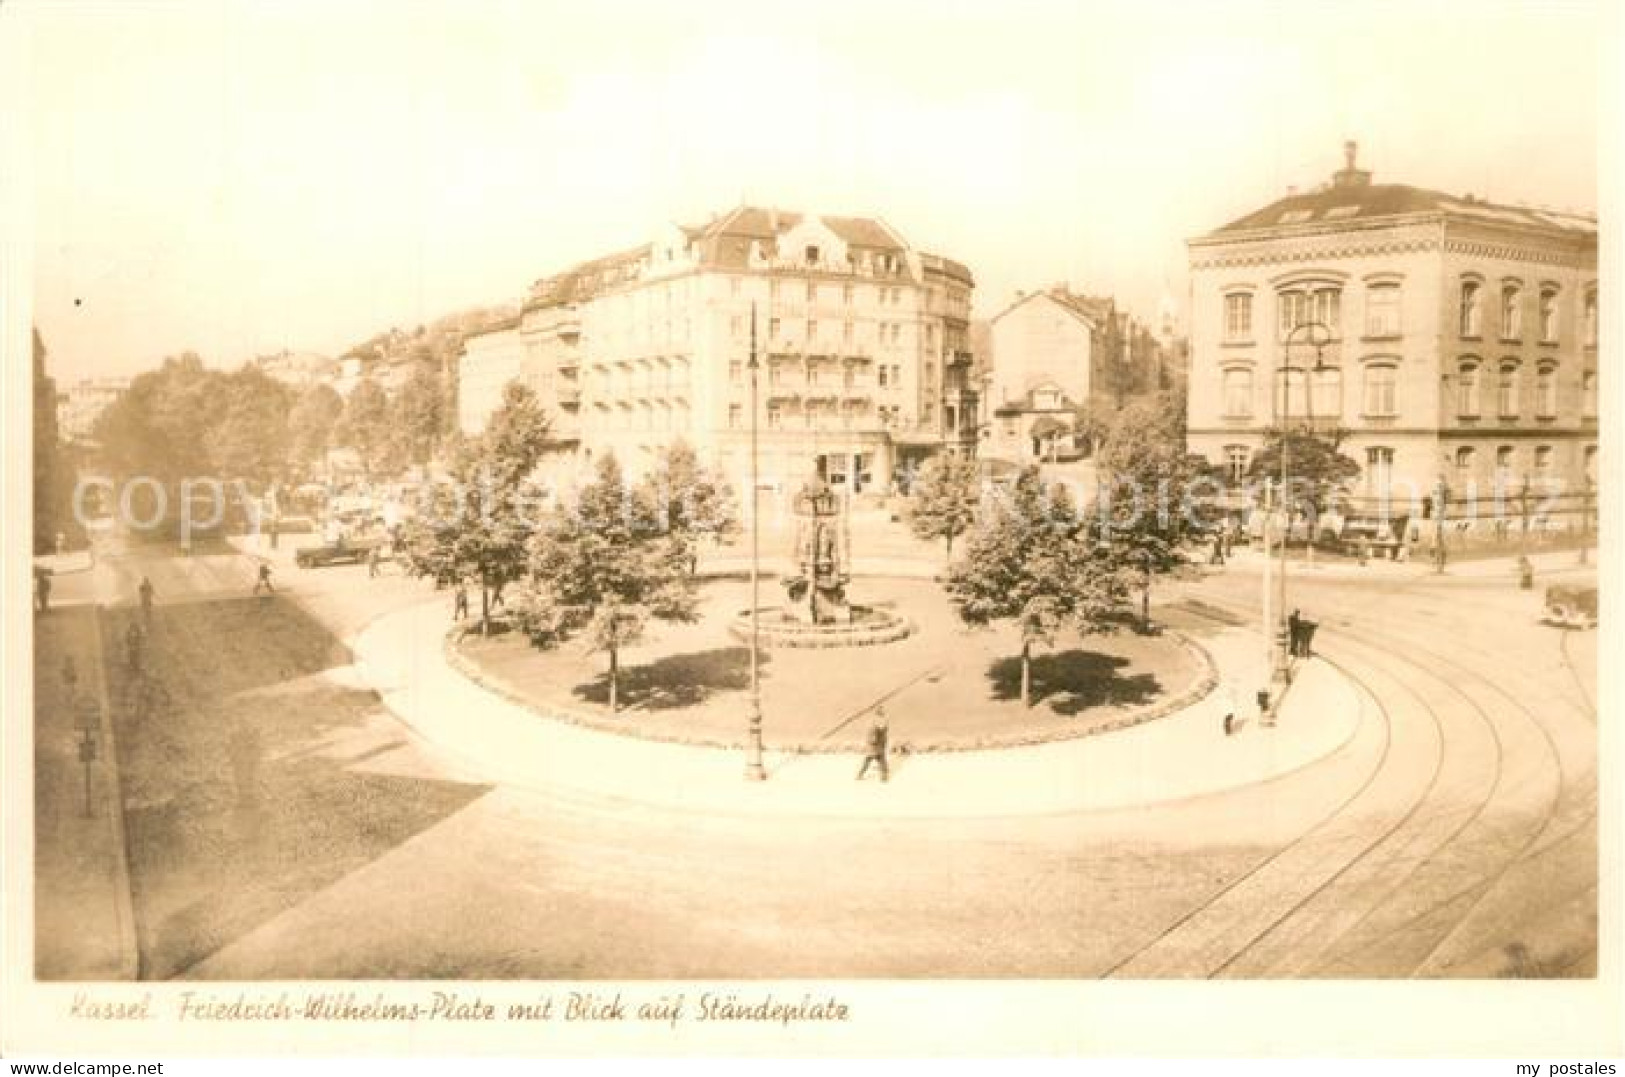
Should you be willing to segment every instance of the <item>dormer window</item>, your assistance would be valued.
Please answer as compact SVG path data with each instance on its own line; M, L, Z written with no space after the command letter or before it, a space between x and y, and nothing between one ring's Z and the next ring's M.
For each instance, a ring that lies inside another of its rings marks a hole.
M805 249L805 259L808 264L817 264L820 259L820 253L818 245L808 245Z

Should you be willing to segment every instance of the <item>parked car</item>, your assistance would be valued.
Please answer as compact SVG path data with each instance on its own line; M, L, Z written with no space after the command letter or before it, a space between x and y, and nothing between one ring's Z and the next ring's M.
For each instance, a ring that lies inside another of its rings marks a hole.
M1594 586L1564 585L1550 585L1546 591L1544 620L1549 623L1568 628L1594 628L1598 621L1598 588Z
M373 549L385 545L387 540L380 536L358 539L341 539L315 546L302 547L295 552L295 563L302 568L311 568L342 564L355 564L365 561Z

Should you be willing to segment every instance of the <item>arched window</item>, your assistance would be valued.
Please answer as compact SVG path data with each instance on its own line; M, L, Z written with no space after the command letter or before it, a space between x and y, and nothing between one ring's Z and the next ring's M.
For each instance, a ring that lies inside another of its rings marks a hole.
M1516 418L1519 410L1518 389L1518 363L1511 361L1501 363L1497 388L1498 415L1503 418Z
M1552 343L1558 341L1558 290L1552 286L1542 287L1540 298L1540 337L1543 342Z
M1480 364L1475 360L1467 360L1459 363L1458 374L1457 415L1463 418L1477 418L1481 412L1481 377Z
M1292 331L1305 324L1317 322L1325 326L1334 337L1339 335L1341 289L1337 285L1323 284L1308 284L1277 293L1278 326L1281 339L1285 340Z
M1253 374L1251 368L1241 367L1233 367L1223 371L1223 400L1225 417L1234 418L1247 418L1253 414Z
M1582 417L1592 419L1597 417L1598 396L1597 389L1597 373L1593 371L1586 371L1582 377Z
M1476 467L1476 449L1470 446L1462 446L1455 451L1454 464L1459 482L1464 483L1472 478Z
M1494 481L1497 488L1503 490L1511 489L1517 465L1515 446L1499 446L1496 451L1496 457Z
M1391 417L1397 414L1397 368L1392 362L1368 363L1364 372L1363 412L1368 417Z
M1583 465L1585 478L1588 484L1595 485L1597 478L1597 445L1587 445L1584 450Z
M1557 388L1558 381L1556 363L1546 362L1538 367L1536 381L1536 415L1541 418L1554 418L1557 414L1558 393Z
M1534 473L1532 477L1535 485L1544 487L1550 484L1554 478L1555 451L1551 445L1536 446L1534 453Z
M1502 285L1501 300L1501 339L1512 341L1521 339L1521 313L1522 303L1521 288L1515 283L1509 282Z
M1478 338L1481 334L1482 323L1481 296L1482 286L1478 281L1469 280L1462 282L1460 296L1460 336Z
M1584 332L1585 344L1590 347L1596 347L1598 342L1598 315L1597 294L1595 288L1586 292L1584 303Z

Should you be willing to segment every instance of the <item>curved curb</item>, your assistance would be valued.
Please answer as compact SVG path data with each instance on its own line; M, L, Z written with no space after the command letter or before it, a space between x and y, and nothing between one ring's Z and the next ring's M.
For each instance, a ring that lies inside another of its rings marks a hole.
M1197 663L1198 675L1188 688L1104 722L1080 729L1073 727L991 735L968 740L898 741L894 749L899 754L916 755L1003 750L1085 739L1097 735L1120 731L1177 713L1206 699L1218 685L1217 667L1207 650L1181 632L1164 628L1163 635L1179 644ZM502 677L490 673L459 649L460 629L452 628L443 637L442 651L449 665L467 679L541 719L556 721L594 732L643 741L738 752L747 748L745 739L729 739L617 725L605 715L543 703L518 691ZM857 744L843 745L816 741L766 742L766 750L795 755L859 755L866 749Z

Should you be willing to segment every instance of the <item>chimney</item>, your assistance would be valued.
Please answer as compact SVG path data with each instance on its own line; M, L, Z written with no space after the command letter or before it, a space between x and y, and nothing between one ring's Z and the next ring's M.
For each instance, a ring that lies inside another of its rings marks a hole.
M1344 142L1345 167L1334 174L1332 184L1334 188L1364 187L1370 185L1371 171L1361 170L1356 167L1358 144L1352 139Z

